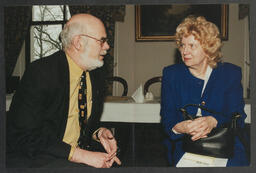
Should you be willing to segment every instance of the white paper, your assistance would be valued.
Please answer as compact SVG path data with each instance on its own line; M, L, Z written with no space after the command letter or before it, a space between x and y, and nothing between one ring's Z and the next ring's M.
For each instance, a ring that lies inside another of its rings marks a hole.
M143 103L144 101L144 96L143 91L142 84L141 84L132 95L131 97L133 98L136 103Z
M228 159L226 158L218 158L207 156L195 154L190 153L186 152L182 157L176 166L177 167L226 167L226 166Z

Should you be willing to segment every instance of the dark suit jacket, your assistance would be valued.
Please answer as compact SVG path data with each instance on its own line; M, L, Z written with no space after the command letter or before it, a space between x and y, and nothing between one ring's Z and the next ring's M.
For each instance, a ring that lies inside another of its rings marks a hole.
M13 98L7 118L7 153L13 153L15 152L33 158L40 154L50 155L59 158L63 158L67 159L70 151L71 146L68 144L62 141L66 126L69 107L69 69L67 60L64 52L60 51L48 57L33 62L26 70L20 83L20 85ZM93 132L99 127L99 121L103 106L103 77L99 69L90 72L90 74L92 85L92 112L87 124L87 142L89 143Z

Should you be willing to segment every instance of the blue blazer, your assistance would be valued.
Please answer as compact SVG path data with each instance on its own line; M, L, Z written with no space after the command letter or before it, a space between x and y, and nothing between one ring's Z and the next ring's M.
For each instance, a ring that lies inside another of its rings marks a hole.
M176 134L171 130L176 124L184 120L182 115L179 109L187 104L199 104L203 105L209 109L214 111L223 113L223 115L211 114L202 110L202 116L213 116L218 121L217 126L218 127L224 123L230 121L233 112L238 112L243 116L239 119L238 123L240 127L244 127L244 121L246 117L244 110L243 91L241 83L241 68L229 63L218 63L218 67L214 68L211 74L202 96L201 95L202 89L204 84L204 80L199 79L192 75L187 67L183 64L177 64L166 67L163 70L161 94L161 122L169 138L165 142L168 148L168 156L170 164L173 159L175 166L184 153L182 149L182 140L183 134ZM229 159L227 166L248 164L246 158L244 148L240 141L236 138L235 150L235 154L234 158ZM189 107L188 112L195 116L197 108ZM174 153L172 156L172 145L175 145Z

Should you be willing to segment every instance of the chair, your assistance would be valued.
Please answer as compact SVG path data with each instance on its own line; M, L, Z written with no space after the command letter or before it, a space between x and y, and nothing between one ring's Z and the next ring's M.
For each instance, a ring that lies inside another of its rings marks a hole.
M126 81L126 80L121 77L115 76L111 77L109 77L107 78L107 82L114 82L115 81L121 83L123 87L123 91L122 96L127 96L128 90L128 85Z
M157 82L161 82L162 80L162 76L159 76L151 78L145 82L143 92L144 90L144 95L146 95L146 94L149 90L150 85L151 85Z

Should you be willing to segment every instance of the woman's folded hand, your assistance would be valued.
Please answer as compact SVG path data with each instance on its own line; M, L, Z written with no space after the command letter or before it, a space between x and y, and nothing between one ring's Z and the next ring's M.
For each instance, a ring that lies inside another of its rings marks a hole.
M194 141L199 139L202 138L207 137L207 134L209 134L213 128L217 126L217 121L214 117L210 116L203 116L198 118L197 118L191 122L188 126L189 129L188 134L192 135L191 139Z
M217 126L217 121L214 117L210 116L203 116L192 120L186 120L176 124L173 129L177 132L180 133L184 133L188 134L192 136L191 138L193 141L198 140L198 139L207 137L207 134L209 134L213 128Z

